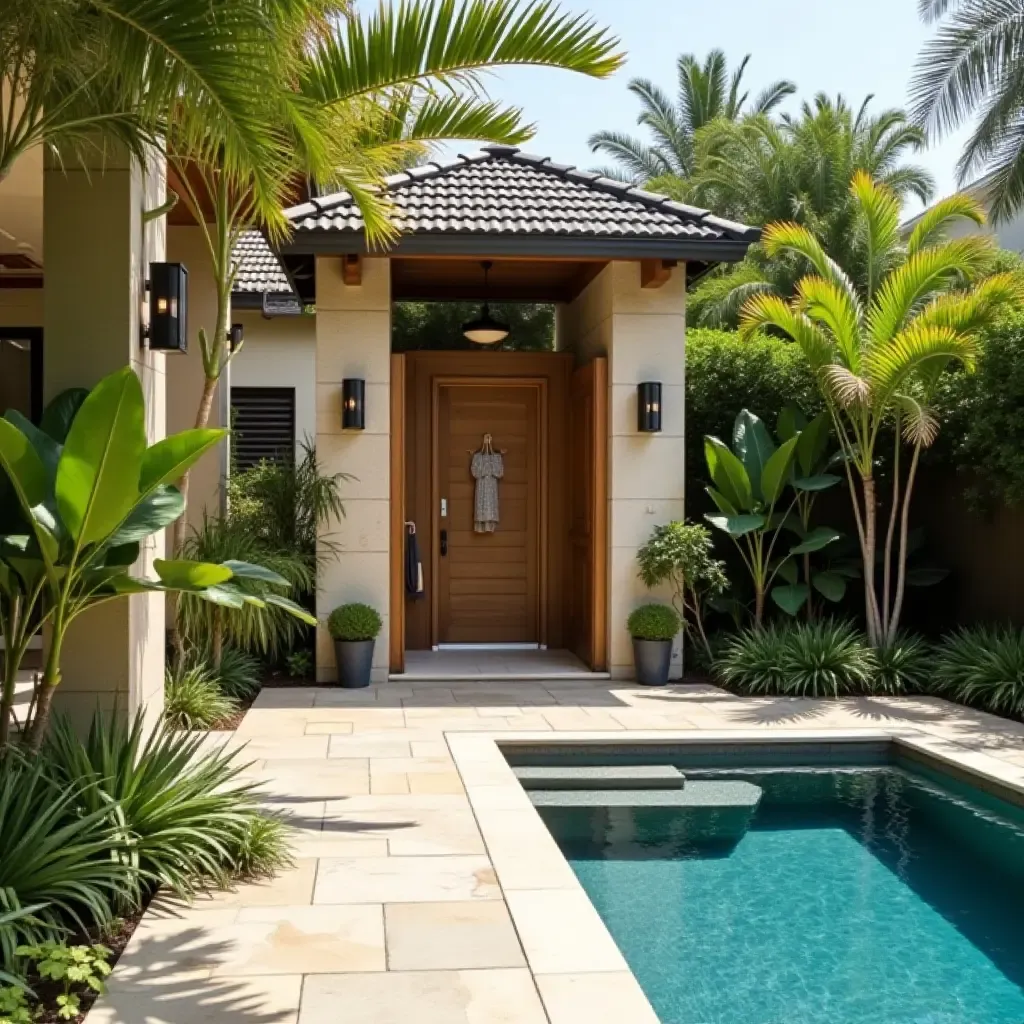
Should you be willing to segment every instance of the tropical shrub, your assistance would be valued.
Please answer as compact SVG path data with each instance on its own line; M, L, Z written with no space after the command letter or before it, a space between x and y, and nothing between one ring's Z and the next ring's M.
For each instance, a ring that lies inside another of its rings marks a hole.
M374 639L381 631L383 623L379 614L374 608L362 603L348 603L333 610L328 619L328 629L332 639L343 641L362 641Z
M64 637L72 622L91 608L135 593L189 591L196 599L231 606L274 604L313 623L313 617L278 594L243 595L238 582L248 577L270 588L286 582L263 567L240 561L217 565L187 560L155 560L156 581L134 577L130 568L139 560L142 541L181 517L184 507L182 495L171 483L225 435L223 430L189 430L147 446L143 388L130 366L105 377L76 408L63 444L12 410L0 422L0 464L14 493L21 524L16 534L5 534L0 542L0 605L4 634L20 646L20 632L11 631L12 609L22 608L21 617L34 630L43 621L51 632L45 664L35 688L33 719L26 729L31 747L38 749L47 729L54 690L61 680L61 654ZM0 710L4 731L10 722L14 682L5 678ZM8 659L4 671L18 670Z
M943 638L937 648L932 675L934 692L949 699L994 713L1024 718L1024 631L1010 626L974 626L962 628Z
M141 712L131 722L96 715L86 741L81 740L67 720L58 719L42 752L57 778L67 785L80 779L80 802L89 814L105 812L123 831L124 840L111 848L135 871L145 891L161 885L186 898L196 891L251 871L254 855L243 851L256 845L262 822L253 785L239 778L248 766L241 751L203 752L203 737L162 728L147 730ZM274 857L270 838L262 839L262 868L269 873L282 862Z
M291 598L310 592L315 584L315 568L302 553L273 546L252 531L244 520L210 516L204 513L202 524L186 538L182 548L183 557L201 562L222 564L255 563L264 568L264 576L251 575L235 584L241 592L241 599L230 603L212 604L197 593L184 592L179 596L177 622L181 637L193 646L209 652L210 664L216 672L225 648L231 646L246 652L264 654L273 658L292 645L305 625L315 624L315 618L295 604ZM280 596L281 589L292 596L287 599Z
M126 837L123 824L117 820L116 807L105 801L101 807L84 807L93 796L89 779L58 777L44 757L29 758L11 749L0 760L0 911L6 919L0 928L0 969L12 974L18 972L16 949L20 946L61 940L71 928L82 931L92 927L103 928L111 922L115 905L132 905L138 891L138 879L132 867L110 853L124 847Z
M248 880L271 876L284 867L290 866L293 862L289 845L289 827L277 818L262 814L250 814L241 832L232 832L225 842L228 863L234 876L240 879Z
M290 652L285 659L286 669L291 677L297 679L305 679L311 677L314 667L314 661L312 653L304 649Z
M171 728L189 731L211 729L230 718L238 709L238 704L222 691L215 671L203 664L187 663L183 666L167 665L165 671L164 705L163 720Z
M684 633L688 634L691 623L696 629L702 646L708 657L712 654L703 623L704 604L710 599L722 594L728 586L723 563L713 557L713 545L709 531L703 525L674 521L654 528L651 538L638 550L639 576L649 589L667 581L671 586L673 595L672 602L681 622Z
M895 695L921 693L927 691L934 668L934 656L929 644L921 637L901 630L892 637L875 647L873 652L876 664L870 687L870 693L881 695Z
M219 667L216 671L216 679L221 692L233 700L242 701L251 699L260 691L264 671L259 659L248 653L233 647L228 647L223 650Z
M804 478L800 472L805 464L814 472L820 459L819 448L828 439L823 419L817 418L803 431L797 431L794 419L789 424L789 437L777 446L761 419L744 408L735 419L731 447L711 435L705 438L705 457L712 485L705 489L720 513L704 517L733 540L754 587L754 626L762 624L766 596L770 590L777 605L794 615L809 597L810 587L791 576L777 595L771 587L790 559L819 551L839 538L839 532L827 527L805 528L802 517L791 515L807 492L831 485L835 478L822 474ZM797 544L786 549L782 531L797 533ZM783 498L786 488L791 487L796 496ZM828 597L828 588L818 590Z
M680 617L673 607L655 603L650 603L635 608L627 618L627 630L632 638L640 640L663 641L673 639L682 627Z
M767 294L753 297L744 308L742 330L745 336L771 328L791 338L806 358L819 383L834 424L849 477L852 503L862 553L867 634L873 645L893 636L899 627L905 595L910 503L922 450L932 445L940 427L932 403L942 371L956 362L971 370L977 353L979 332L1022 295L1021 281L1013 274L990 274L996 252L991 238L977 234L945 241L948 224L959 217L983 223L985 214L977 202L963 194L940 201L918 220L905 243L900 234L900 201L895 191L858 172L850 186L856 231L863 236L866 261L853 278L837 265L812 231L789 222L767 227L762 242L768 255L798 255L814 269L800 280L793 302ZM892 495L887 522L879 525L879 495L875 475L883 424L895 423ZM876 552L882 551L881 573L876 575Z
M871 686L876 666L875 657L864 636L850 623L830 619L812 623L789 622L744 630L728 640L714 668L723 682L745 693L809 697L830 697L866 692Z

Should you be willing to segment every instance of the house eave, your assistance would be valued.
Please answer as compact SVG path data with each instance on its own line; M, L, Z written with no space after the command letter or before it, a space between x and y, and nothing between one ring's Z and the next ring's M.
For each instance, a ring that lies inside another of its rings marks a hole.
M754 239L628 238L596 238L590 237L499 235L487 233L419 233L402 236L386 249L368 248L362 231L304 230L296 233L280 247L280 253L290 255L334 255L353 253L384 257L397 256L429 256L566 258L608 260L673 259L714 263L737 262L743 259Z

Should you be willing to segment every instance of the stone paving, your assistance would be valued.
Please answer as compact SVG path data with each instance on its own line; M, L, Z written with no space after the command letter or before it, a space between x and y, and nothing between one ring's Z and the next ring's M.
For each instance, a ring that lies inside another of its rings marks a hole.
M540 682L383 684L366 691L317 688L265 689L234 734L210 734L209 744L245 745L249 777L263 784L266 805L285 816L294 829L295 866L271 881L217 894L182 909L155 901L132 938L87 1024L604 1024L657 1024L626 964L493 742L502 737L682 737L726 731L731 735L836 736L862 730L909 737L925 749L1024 788L1024 727L933 699L891 700L740 699L710 687L676 686L651 691L625 682Z

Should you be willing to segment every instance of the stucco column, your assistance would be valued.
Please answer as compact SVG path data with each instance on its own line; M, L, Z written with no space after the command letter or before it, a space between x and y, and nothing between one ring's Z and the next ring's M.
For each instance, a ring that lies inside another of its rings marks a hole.
M140 333L148 262L165 258L164 218L143 224L143 213L165 200L165 169L162 157L155 155L146 170L126 157L108 156L104 164L85 169L70 161L64 168L47 165L44 171L44 390L47 401L66 387L92 386L107 374L130 363L140 377L146 401L147 431L151 443L165 436L165 356L147 351ZM73 625L64 646L61 683L55 697L55 706L85 725L97 707L131 713L142 706L154 722L162 709L165 617L162 594L134 596L87 612ZM152 561L164 553L163 537L148 539L135 572L152 575Z
M346 516L328 525L324 532L341 551L319 568L317 602L317 681L336 680L333 648L325 623L332 609L343 603L358 601L374 606L385 622L374 651L373 678L378 681L388 678L390 419L391 294L389 259L364 259L360 286L345 285L339 258L318 258L316 262L317 302L316 327L316 441L318 457L325 472L349 474L341 489ZM341 430L341 380L351 377L365 379L366 422L364 431Z
M189 322L188 353L169 354L166 359L167 399L167 432L174 433L194 427L205 376L198 334L202 327L211 337L216 325L217 297L211 258L201 228L197 226L172 225L167 228L167 260L184 264L189 272ZM222 508L222 484L227 472L228 444L222 443L202 457L190 472L188 508L185 517L190 529L201 526L204 510L216 516ZM221 376L208 427L228 426L229 414L231 363Z
M639 263L617 262L611 264L570 304L558 310L559 347L572 348L581 364L600 354L609 359L609 607L610 669L614 677L628 678L634 674L631 644L625 625L629 614L637 605L654 600L667 601L672 597L667 587L648 592L637 576L636 554L656 526L684 516L685 269L680 265L661 288L641 289ZM637 431L637 383L650 380L661 381L663 404L662 432L644 435ZM683 673L679 640L673 652L672 675L676 679Z

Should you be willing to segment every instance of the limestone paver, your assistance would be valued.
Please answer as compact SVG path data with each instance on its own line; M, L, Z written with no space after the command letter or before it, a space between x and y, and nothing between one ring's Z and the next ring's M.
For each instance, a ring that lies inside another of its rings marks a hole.
M492 866L486 856L393 856L385 858L321 858L313 900L317 904L375 903L382 902L429 902L445 900L500 899L501 895Z
M523 969L498 970L390 972L384 975L349 975L309 977L306 981L299 1024L413 1024L548 1024L529 970Z
M388 955L388 968L393 971L523 967L526 962L506 906L499 899L461 902L387 904L384 908Z
M209 734L202 748L243 747L244 779L262 784L261 804L289 824L295 865L274 879L199 898L189 908L154 899L87 1022L94 1024L456 1024L656 1024L656 1017L605 927L496 744L560 740L626 742L762 740L789 742L900 737L920 750L1024 791L1024 726L932 698L863 698L828 701L782 698L742 699L710 686L639 687L626 681L396 682L361 690L308 687L264 690L235 733Z

